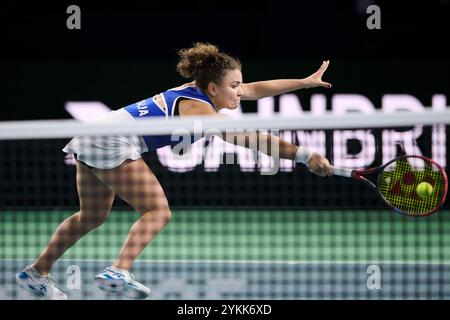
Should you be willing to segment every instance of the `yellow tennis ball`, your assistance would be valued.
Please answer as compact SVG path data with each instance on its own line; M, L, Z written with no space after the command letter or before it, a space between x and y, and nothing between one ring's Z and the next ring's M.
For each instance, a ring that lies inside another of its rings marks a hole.
M431 184L427 182L423 182L419 184L418 185L416 189L417 194L422 198L426 198L430 196L432 194L433 190L433 188Z

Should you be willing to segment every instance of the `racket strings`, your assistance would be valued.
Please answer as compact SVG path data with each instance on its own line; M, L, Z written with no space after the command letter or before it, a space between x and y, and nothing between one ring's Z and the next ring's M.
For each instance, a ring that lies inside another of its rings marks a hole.
M379 188L380 192L387 202L391 205L404 213L411 215L425 215L431 212L440 205L443 195L445 187L445 177L439 168L433 163L418 157L410 157L398 160L386 167L380 175L379 182ZM430 183L433 188L431 194L427 197L420 197L417 193L417 186L424 181Z

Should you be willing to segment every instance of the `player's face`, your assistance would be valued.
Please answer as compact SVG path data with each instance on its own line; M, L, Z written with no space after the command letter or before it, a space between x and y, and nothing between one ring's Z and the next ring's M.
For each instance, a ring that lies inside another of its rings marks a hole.
M220 84L215 86L214 104L219 107L229 109L236 109L240 104L240 98L244 92L241 87L242 79L242 75L241 71L237 69L228 70L225 75Z

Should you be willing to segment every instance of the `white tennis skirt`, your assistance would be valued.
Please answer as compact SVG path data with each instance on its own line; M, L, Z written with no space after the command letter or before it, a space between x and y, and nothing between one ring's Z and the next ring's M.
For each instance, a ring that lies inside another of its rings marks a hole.
M100 169L110 169L118 166L128 159L136 160L142 158L141 154L148 151L146 144L141 136L133 135L128 136L122 135L116 135L107 137L95 136L90 137L86 136L79 136L75 137L61 150L67 153L73 153L76 159L92 167ZM120 123L136 121L125 109L119 109L110 113L94 122L109 123L116 122Z

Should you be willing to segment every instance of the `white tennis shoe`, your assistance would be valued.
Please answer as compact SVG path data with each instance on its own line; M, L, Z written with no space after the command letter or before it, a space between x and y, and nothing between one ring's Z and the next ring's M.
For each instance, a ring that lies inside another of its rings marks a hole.
M147 298L150 294L151 290L142 284L136 281L131 273L126 270L113 267L107 267L104 271L100 273L95 276L95 281L99 289L107 292L121 294L129 298L136 299L143 299Z
M45 275L41 275L30 265L20 272L15 275L16 281L20 288L22 288L36 297L43 300L67 300L67 295L60 287L56 280L49 274Z

